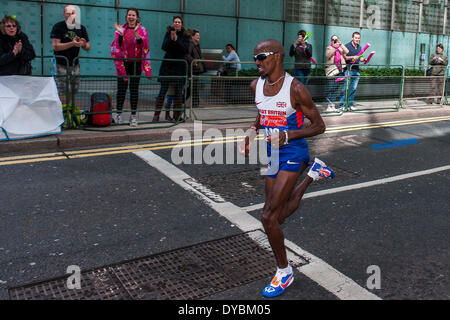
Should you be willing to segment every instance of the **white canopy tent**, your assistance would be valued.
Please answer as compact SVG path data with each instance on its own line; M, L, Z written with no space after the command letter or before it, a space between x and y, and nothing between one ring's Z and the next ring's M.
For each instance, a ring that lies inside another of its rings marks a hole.
M30 138L45 135L61 133L61 125L64 121L62 110L62 105L58 95L57 88L54 79L50 77L16 76L0 76L0 140L9 140Z

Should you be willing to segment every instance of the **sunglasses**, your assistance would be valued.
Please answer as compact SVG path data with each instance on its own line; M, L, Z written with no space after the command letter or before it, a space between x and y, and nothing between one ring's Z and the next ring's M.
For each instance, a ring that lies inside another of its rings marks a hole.
M18 26L14 25L7 24L6 26L5 24L5 28L15 28Z
M254 56L254 60L257 61L257 60L261 61L265 60L268 56L279 53L280 52L276 51L274 52L269 52L261 53L257 55Z

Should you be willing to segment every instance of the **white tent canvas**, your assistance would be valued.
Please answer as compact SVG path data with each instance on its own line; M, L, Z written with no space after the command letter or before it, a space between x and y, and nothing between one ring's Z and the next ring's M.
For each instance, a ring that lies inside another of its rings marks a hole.
M61 132L61 125L64 121L62 110L62 105L58 95L57 88L54 79L50 77L12 76L0 76L0 140L5 140L22 139L51 134L56 134Z

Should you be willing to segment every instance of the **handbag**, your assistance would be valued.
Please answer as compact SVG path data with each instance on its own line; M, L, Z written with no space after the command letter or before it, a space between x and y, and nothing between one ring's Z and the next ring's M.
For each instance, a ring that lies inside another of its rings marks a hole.
M193 63L193 74L197 75L205 72L205 67L204 63L200 61L197 61Z
M330 65L328 65L325 69L325 73L326 77L333 77L337 76L340 72L338 67L334 64Z

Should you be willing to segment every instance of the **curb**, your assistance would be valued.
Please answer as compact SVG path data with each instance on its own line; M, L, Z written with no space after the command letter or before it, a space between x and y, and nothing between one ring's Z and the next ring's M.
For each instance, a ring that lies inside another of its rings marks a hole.
M73 148L79 148L106 145L116 145L149 141L170 140L173 132L178 129L188 130L192 134L194 131L194 122L187 122L169 128L134 130L114 132L107 132L80 130L75 129L63 131L61 134L22 140L6 141L0 142L0 154L41 151L46 150L61 150ZM327 127L342 125L354 125L396 120L404 120L428 117L450 116L450 106L445 106L441 108L429 109L403 109L393 112L380 112L374 113L350 112L340 116L329 116L323 117L325 123ZM213 128L223 131L227 129L238 129L247 130L250 126L252 122L248 122L224 124L212 124L207 122L202 124L202 133L209 129Z

